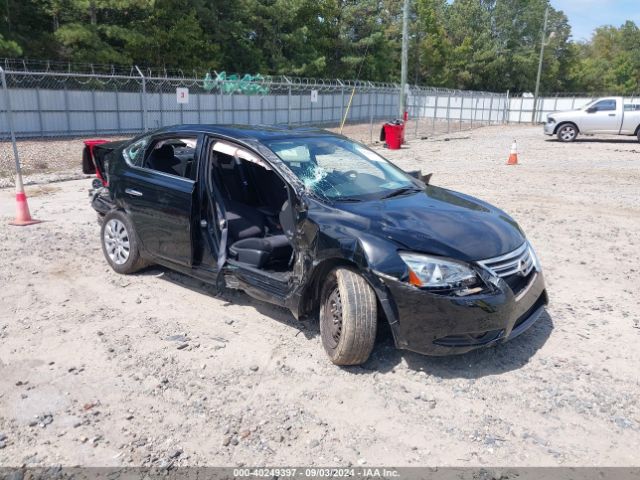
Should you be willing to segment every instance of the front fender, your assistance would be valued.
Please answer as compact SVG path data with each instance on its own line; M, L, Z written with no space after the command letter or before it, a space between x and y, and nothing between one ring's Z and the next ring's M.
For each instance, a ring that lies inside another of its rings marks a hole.
M557 134L559 127L564 124L573 124L577 129L579 133L581 130L579 123L579 120L575 118L559 118L555 117L556 121L556 124L554 130L554 134Z
M351 268L358 271L374 290L380 306L391 327L395 340L398 315L398 310L382 277L387 276L403 277L406 267L396 252L399 247L396 243L370 234L363 230L337 224L323 226L322 231L315 225L307 225L303 231L309 246L302 280L300 289L291 297L289 307L297 318L302 317L316 310L320 301L320 293L324 279L331 270L341 266Z

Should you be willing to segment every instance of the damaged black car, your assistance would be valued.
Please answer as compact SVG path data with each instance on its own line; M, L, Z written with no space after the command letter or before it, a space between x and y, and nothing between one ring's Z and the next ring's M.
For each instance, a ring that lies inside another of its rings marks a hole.
M91 203L101 218L101 241L106 260L117 273L130 274L150 264L159 264L224 288L240 289L260 300L287 307L299 319L318 314L322 343L330 360L339 366L365 363L373 349L379 322L388 322L396 347L430 355L457 354L511 340L528 329L539 317L548 301L541 267L532 247L516 222L503 211L472 197L428 184L428 180L409 175L366 146L321 129L204 125L182 125L164 128L129 141L94 144L84 153L85 172L97 172Z

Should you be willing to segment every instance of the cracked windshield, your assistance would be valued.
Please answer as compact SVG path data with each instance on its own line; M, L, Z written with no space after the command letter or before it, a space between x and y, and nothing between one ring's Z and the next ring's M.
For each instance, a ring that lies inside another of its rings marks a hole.
M421 191L418 183L376 153L358 144L345 139L328 137L321 138L306 138L269 142L268 146L304 184L308 190L326 199L338 201L359 201L384 198Z

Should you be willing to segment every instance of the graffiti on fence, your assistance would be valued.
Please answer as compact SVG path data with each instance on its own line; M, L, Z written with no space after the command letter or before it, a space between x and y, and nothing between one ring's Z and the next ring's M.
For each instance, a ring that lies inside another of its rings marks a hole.
M246 74L241 77L235 74L227 75L224 71L219 73L215 72L216 78L214 79L210 73L207 73L203 81L203 88L207 91L212 91L217 88L224 94L231 94L235 93L247 95L267 95L270 89L264 85L266 78L259 74L254 75Z

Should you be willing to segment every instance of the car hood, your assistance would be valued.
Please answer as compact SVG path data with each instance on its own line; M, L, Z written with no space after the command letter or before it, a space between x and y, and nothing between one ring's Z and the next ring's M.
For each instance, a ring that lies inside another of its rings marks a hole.
M402 249L449 257L467 261L479 260L499 256L520 247L525 240L525 236L515 221L505 213L487 203L469 196L434 186L427 186L424 192L383 200L354 203L340 203L339 207L344 213L333 220L358 229L365 228L368 233L393 241Z
M555 116L559 116L574 115L583 111L580 109L574 109L572 110L556 111L548 114L548 116L554 117Z

